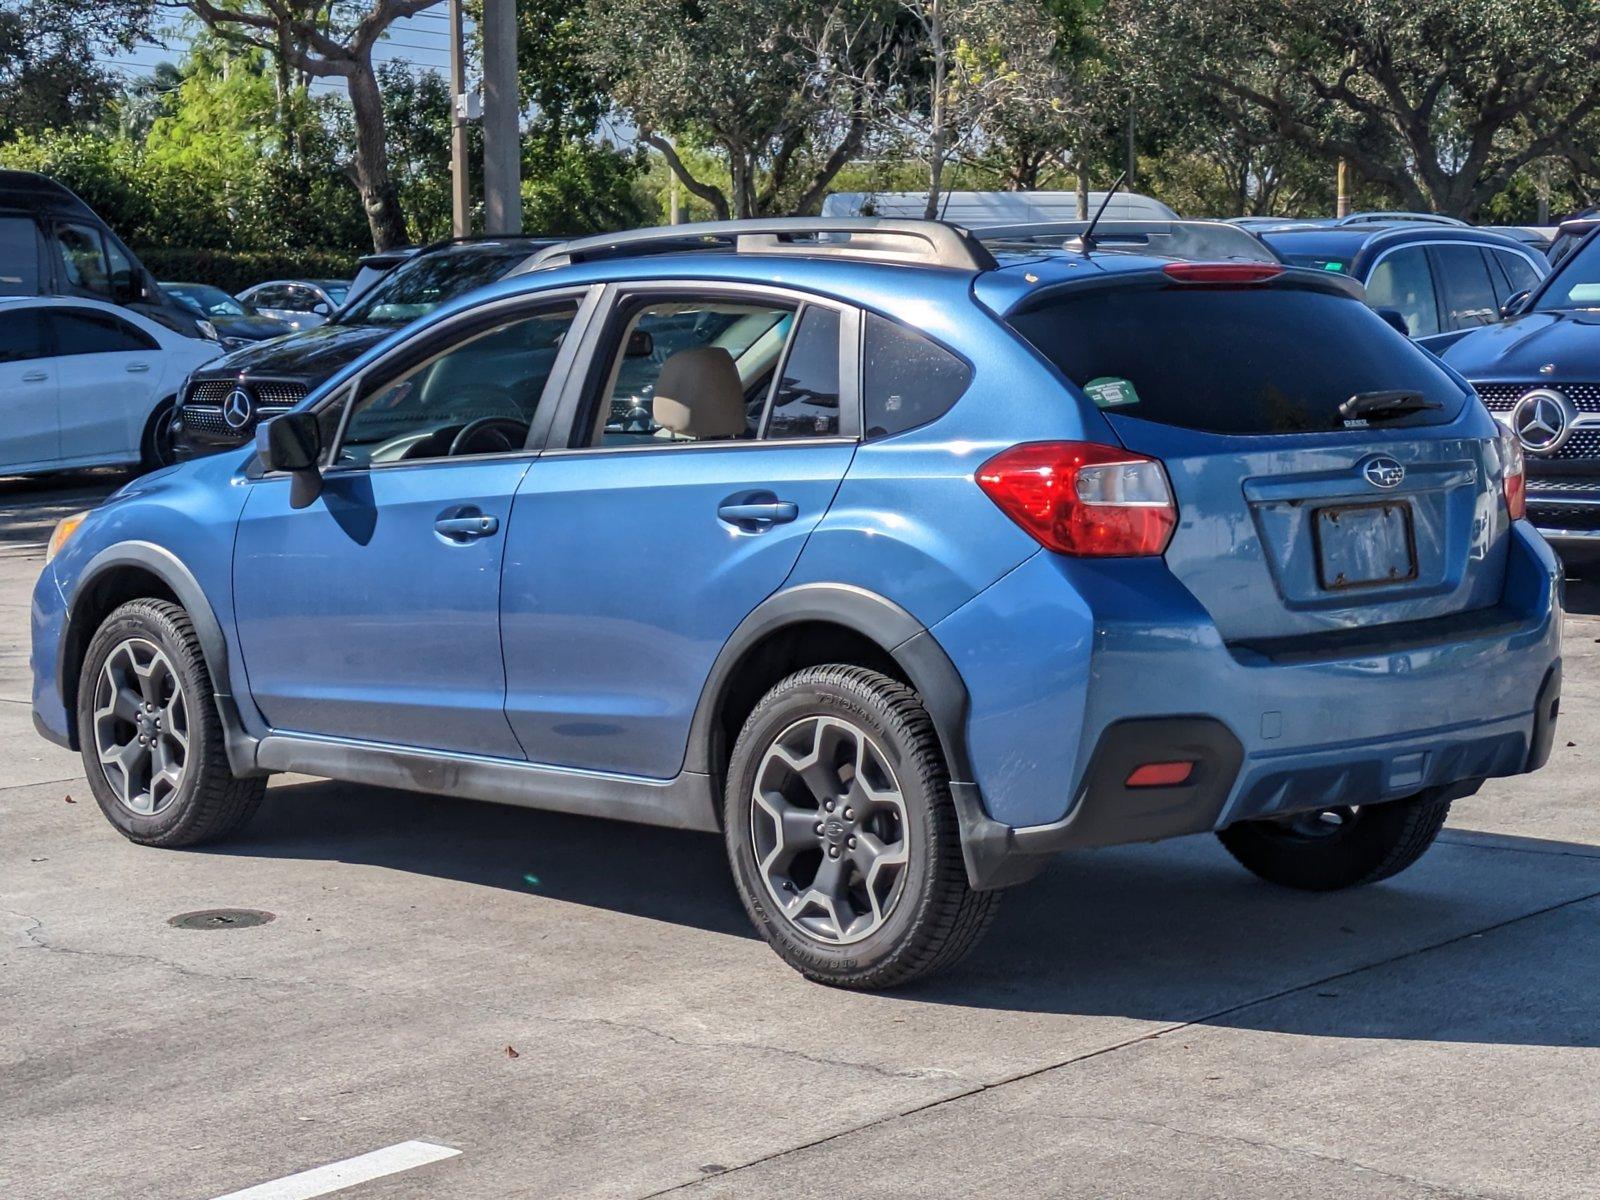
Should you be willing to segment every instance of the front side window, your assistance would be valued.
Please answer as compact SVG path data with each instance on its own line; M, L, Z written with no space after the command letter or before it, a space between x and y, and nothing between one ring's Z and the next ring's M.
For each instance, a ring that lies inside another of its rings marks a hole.
M1376 264L1366 283L1367 301L1371 307L1395 309L1404 317L1410 335L1415 338L1440 333L1436 290L1425 247L1413 246L1400 249L1386 255Z
M688 298L642 302L624 310L589 437L583 444L607 446L668 444L756 438L778 367L794 326L795 310L787 305L729 299Z
M350 414L338 455L339 463L362 464L515 452L525 447L531 424L548 382L563 339L577 314L577 302L567 302L530 314L509 319L470 336L359 399Z
M1510 251L1496 249L1493 253L1494 260L1505 274L1511 294L1530 291L1539 284L1541 277L1535 267L1523 255Z
M0 219L0 296L33 296L40 294L40 276L37 232L33 219L5 217Z
M55 309L48 312L47 319L52 330L57 354L65 356L110 353L146 352L160 349L158 342L143 331L111 314L83 309Z
M1435 247L1446 310L1446 329L1451 330L1479 327L1499 320L1498 305L1485 256L1478 246L1463 245L1440 245Z
M76 224L61 224L56 227L57 240L62 264L68 285L76 289L109 298L112 294L111 272L103 238L98 230L88 226Z

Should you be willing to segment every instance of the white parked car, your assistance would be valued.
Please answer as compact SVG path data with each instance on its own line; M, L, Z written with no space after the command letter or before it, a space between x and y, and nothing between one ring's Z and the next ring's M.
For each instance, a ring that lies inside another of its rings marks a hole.
M258 284L238 294L237 299L261 314L287 323L296 331L314 328L322 324L345 303L350 287L349 282L338 280L281 280Z
M148 469L172 462L170 416L176 395L190 371L222 353L218 342L185 336L128 309L102 301L62 297L0 298L0 474L18 474L93 466L137 463Z

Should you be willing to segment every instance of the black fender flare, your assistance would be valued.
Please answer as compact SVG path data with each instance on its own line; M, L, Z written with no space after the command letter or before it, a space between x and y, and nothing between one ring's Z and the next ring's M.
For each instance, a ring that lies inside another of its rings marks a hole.
M692 719L686 770L701 774L715 773L712 758L713 734L719 703L744 656L764 639L788 626L822 621L846 627L874 642L894 659L921 697L935 725L953 784L970 783L972 776L965 733L969 698L964 684L952 661L924 625L898 604L868 589L841 583L807 583L780 591L758 605L734 630L714 662Z
M70 650L80 643L85 647L95 631L79 628L79 609L99 579L119 569L136 568L158 577L172 592L195 628L212 682L214 698L223 729L230 766L236 775L259 773L254 761L257 739L248 732L233 692L227 642L209 598L189 568L172 551L151 542L131 541L114 544L95 554L79 573L66 615L57 664L57 682L60 696L76 695L76 679L67 679Z

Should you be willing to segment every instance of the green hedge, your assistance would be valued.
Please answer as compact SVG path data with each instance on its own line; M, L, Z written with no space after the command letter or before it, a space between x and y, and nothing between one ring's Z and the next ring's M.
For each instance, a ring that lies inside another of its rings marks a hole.
M158 280L210 284L235 294L255 284L273 279L350 279L358 266L355 257L338 251L307 250L284 253L269 251L234 251L165 247L135 248L135 253Z

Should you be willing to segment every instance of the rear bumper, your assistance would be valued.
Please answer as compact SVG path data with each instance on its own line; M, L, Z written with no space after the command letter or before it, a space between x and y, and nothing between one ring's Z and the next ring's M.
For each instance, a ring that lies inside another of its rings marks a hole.
M1536 769L1547 757L1559 700L1559 565L1537 534L1518 526L1502 604L1483 614L1417 623L1403 640L1332 639L1321 654L1304 643L1266 652L1224 645L1203 611L1159 562L1088 565L1040 556L993 589L1017 588L1017 595L985 595L934 629L967 683L972 702L968 733L976 784L955 789L973 885L993 888L1025 879L1058 850L1148 840L1218 829L1238 821L1345 803L1374 803L1441 788L1468 795L1483 779ZM1178 759L1199 762L1202 768L1184 788L1129 789L1122 785L1134 765ZM1021 654L1011 656L993 630L1020 622L1034 625ZM1041 602L1049 571L1056 573L1057 603ZM1007 677L1031 680L1034 696L1027 701Z

